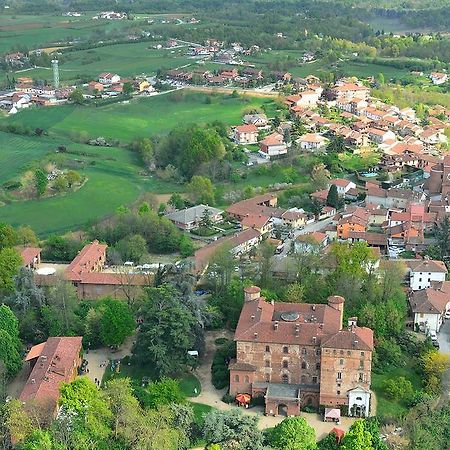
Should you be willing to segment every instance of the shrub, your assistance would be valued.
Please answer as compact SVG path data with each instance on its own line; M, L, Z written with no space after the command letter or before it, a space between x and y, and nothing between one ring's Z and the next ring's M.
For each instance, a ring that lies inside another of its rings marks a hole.
M211 367L212 377L212 383L216 389L223 389L229 385L229 377L228 364L231 358L234 358L236 355L236 344L232 341L230 341L218 348L214 356L213 362Z
M397 377L399 378L391 379L387 380L384 385L385 392L387 397L395 400L406 399L410 398L413 394L413 387L411 382L403 377Z

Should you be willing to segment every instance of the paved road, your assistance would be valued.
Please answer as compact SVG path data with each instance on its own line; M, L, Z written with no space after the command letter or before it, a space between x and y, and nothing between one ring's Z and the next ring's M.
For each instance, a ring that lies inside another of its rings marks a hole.
M450 320L447 320L442 326L440 331L438 334L438 339L440 346L440 352L441 352L450 356ZM450 400L450 368L448 368L444 373L442 380L442 393L439 400L438 407L442 407L448 404Z

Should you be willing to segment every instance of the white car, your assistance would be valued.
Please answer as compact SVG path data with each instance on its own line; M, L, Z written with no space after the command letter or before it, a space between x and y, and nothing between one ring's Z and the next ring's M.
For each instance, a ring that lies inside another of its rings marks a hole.
M432 341L437 341L437 336L436 332L432 331L430 331L429 335Z
M450 319L450 310L448 310L447 312L446 310L445 316L444 316L446 320Z

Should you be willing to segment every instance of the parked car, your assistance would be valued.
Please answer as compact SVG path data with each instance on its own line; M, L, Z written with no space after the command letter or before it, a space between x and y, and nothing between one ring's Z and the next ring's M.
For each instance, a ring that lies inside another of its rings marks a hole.
M450 310L448 311L446 311L445 316L444 316L446 320L450 319Z
M430 331L429 336L431 338L432 342L436 342L437 340L437 336L436 332L432 331Z
M440 346L438 341L432 341L432 345L437 349L440 349Z

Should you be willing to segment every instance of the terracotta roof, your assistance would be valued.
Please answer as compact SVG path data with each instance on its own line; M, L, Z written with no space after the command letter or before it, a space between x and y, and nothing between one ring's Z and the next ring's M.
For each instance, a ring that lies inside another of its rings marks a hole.
M235 340L242 341L248 341L301 344L308 344L312 345L315 340L318 345L323 337L338 331L340 327L340 312L332 307L322 304L317 305L294 303L278 303L274 304L267 302L262 298L245 302L243 307L235 334ZM298 315L297 319L293 321L283 320L282 313L292 313L294 317Z
M242 227L246 227L251 228L260 229L266 225L270 218L264 215L248 214L247 216L242 219L241 223Z
M92 271L99 260L106 251L108 245L100 244L96 239L93 242L85 246L78 254L71 263L67 267L65 272L68 280L75 281L80 280L81 274L88 273Z
M336 178L338 179L334 179L330 180L330 184L332 184L341 187L346 187L352 182L346 179Z
M258 128L253 124L248 124L244 125L236 126L235 129L238 133L245 133L258 132Z
M273 133L269 135L261 141L261 144L268 146L275 145L281 145L283 142L283 137L281 134L277 133Z
M315 231L317 232L312 232L304 234L297 236L296 240L302 242L307 242L311 240L313 240L318 243L322 243L326 238L327 240L327 236L325 233L319 232Z
M20 252L23 262L23 266L27 266L35 261L33 260L38 257L42 250L41 248L33 247L25 247L20 250Z
M364 327L352 327L352 330L341 330L329 338L322 342L322 348L354 349L360 350L373 351L373 332L371 329Z
M385 234L369 232L363 232L349 231L348 236L353 239L361 240L366 241L369 245L380 246L387 246L387 237Z
M46 344L46 342L44 342L33 346L28 353L25 358L25 361L28 361L36 358L41 355L42 352Z
M425 272L444 273L448 272L447 268L444 262L442 261L426 259L421 260L417 260L405 260L405 264L414 272Z
M33 347L26 359L29 360L29 355L34 355L40 350L40 354L20 395L20 400L25 402L34 400L46 402L49 409L48 413L53 413L60 395L59 390L61 383L71 381L76 370L82 345L82 337L51 337L43 344L43 348L38 350Z
M122 274L118 273L96 272L92 272L88 273L82 273L80 281L83 284L110 285L117 285L140 286L144 286L149 284L149 280L145 275L137 274Z
M301 136L300 139L301 142L307 142L320 143L325 141L326 139L322 136L316 133L308 133L306 134Z
M410 295L409 301L413 312L417 313L442 314L446 309L447 304L450 303L450 294L433 288L423 289L424 290L415 291Z

